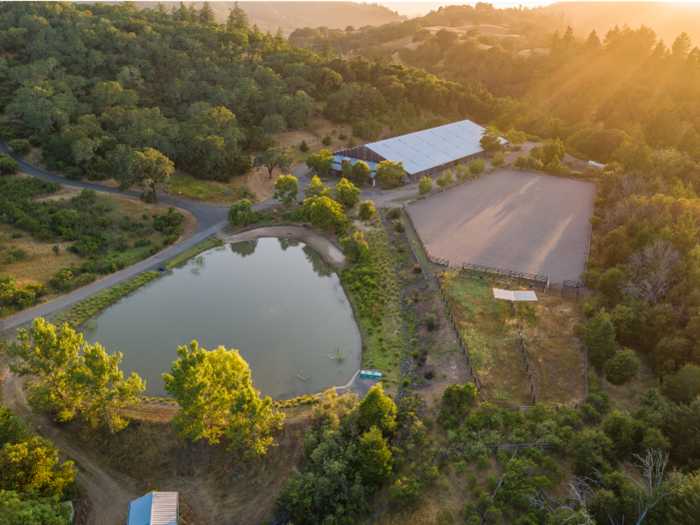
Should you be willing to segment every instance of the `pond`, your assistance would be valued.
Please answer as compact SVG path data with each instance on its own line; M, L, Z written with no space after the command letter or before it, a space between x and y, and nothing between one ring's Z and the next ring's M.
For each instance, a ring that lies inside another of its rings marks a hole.
M197 340L202 348L212 350L222 345L228 349L237 349L250 366L255 387L264 395L280 399L319 392L327 388L346 384L359 367L361 356L361 337L350 305L337 275L318 253L308 246L288 239L266 238L259 240L227 245L204 252L169 274L148 284L104 311L84 326L83 332L90 343L99 342L110 353L123 352L122 369L126 378L133 370L147 382L146 396L166 397L161 374L170 372L173 361L177 359L177 347ZM344 361L328 357L338 352L345 357Z

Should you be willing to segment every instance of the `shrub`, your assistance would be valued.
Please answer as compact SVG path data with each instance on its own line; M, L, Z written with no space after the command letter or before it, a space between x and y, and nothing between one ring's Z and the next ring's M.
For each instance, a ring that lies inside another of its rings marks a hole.
M22 238L23 236L22 234L17 232L13 232L11 236L12 239Z
M309 151L309 147L305 140L301 142L301 143L299 146L300 151L305 153L305 152Z
M16 139L9 142L8 141L8 145L16 155L24 157L30 150L31 146L27 141L23 140Z
M498 484L498 480L497 479L493 477L489 477L487 483L487 487L492 494L495 490Z
M459 473L468 472L468 466L465 460L458 461L460 462L455 463L455 470Z
M467 476L467 484L470 489L474 489L477 485L478 478L476 474L472 473L468 473Z
M425 379L430 380L434 379L436 377L436 373L435 370L431 369L430 370L426 370L424 374Z
M412 270L414 274L420 274L422 271L420 264L414 264L413 268Z
M487 469L491 467L491 462L487 455L480 455L477 457L476 468L479 470L483 470Z
M395 231L401 233L405 231L405 227L403 221L399 219L399 220L394 221L393 226Z
M428 194L433 190L433 186L432 181L429 177L425 176L420 179L418 189L418 193L422 195Z
M633 350L629 349L621 349L616 351L612 358L606 361L603 367L604 372L608 381L615 385L622 385L637 377L640 371L641 365Z
M387 217L391 219L399 219L401 216L402 211L401 207L392 207L394 208L390 208L387 212Z
M482 173L485 169L485 159L479 159L469 162L468 167L469 165L469 170L472 175L476 175Z
M0 175L10 175L15 174L17 170L19 165L12 158L7 155L0 153Z
M444 175L436 180L437 184L441 187L444 187L449 185L453 183L454 181L452 177L452 173L451 170L447 170Z
M492 166L497 167L501 166L505 163L505 159L503 153L499 151L493 156L491 160L491 164Z
M184 230L184 215L176 210L174 207L170 206L168 210L165 214L156 217L153 222L153 228L167 236L171 236L173 235L177 238Z
M466 178L470 175L468 166L462 165L458 165L456 168L456 178L459 180Z
M235 226L245 226L257 220L257 215L252 208L252 202L247 199L242 199L230 206L228 213L228 219L230 223Z
M371 200L367 200L360 203L358 217L359 215L360 220L364 221L368 221L372 219L376 214L376 210L374 204Z
M690 405L700 392L700 367L694 364L688 363L680 369L677 373L666 376L664 382L664 392L674 402Z
M411 353L413 359L418 359L420 355L420 352L417 350L416 350Z
M348 148L352 148L356 147L356 142L354 137L352 135L349 139L348 144Z
M323 137L322 142L323 145L328 146L332 143L332 138L328 135L327 135Z
M409 387L411 383L410 379L407 378L402 381L402 385L404 388L408 388Z
M338 137L340 141L341 140L345 140L347 138L347 134L343 132L341 132Z
M25 260L29 257L26 251L22 249L15 249L10 252L7 257L5 261L9 264Z
M436 314L432 313L425 316L424 321L426 327L429 331L433 331L436 330L437 326L437 319Z

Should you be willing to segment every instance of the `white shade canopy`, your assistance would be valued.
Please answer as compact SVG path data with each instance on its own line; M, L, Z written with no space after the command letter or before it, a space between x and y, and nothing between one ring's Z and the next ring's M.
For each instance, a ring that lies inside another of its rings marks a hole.
M536 302L537 298L534 291L515 291L499 289L494 288L493 290L494 298L507 300L514 301L532 301Z

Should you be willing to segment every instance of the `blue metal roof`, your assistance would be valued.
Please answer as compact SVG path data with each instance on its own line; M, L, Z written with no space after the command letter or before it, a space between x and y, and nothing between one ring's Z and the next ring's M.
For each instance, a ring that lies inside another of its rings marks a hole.
M350 162L351 166L362 159L358 159L339 155L335 155L333 164L331 168L338 171L342 171L342 162L346 160ZM370 178L374 178L376 174L377 163L368 161L363 161L368 165L371 170Z
M127 525L177 525L178 521L178 512L179 504L177 492L152 492L130 503L128 516Z

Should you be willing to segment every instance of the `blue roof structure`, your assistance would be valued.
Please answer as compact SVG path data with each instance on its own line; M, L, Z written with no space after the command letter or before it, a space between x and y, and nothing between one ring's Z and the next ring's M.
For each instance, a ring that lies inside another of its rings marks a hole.
M349 161L352 166L361 159L353 158L339 155L335 155L332 167L333 170L342 171L342 161ZM374 178L376 175L376 171L377 163L368 161L363 161L368 165L371 170L370 178Z
M177 525L179 516L179 497L177 492L152 492L130 503L127 521L127 525Z

